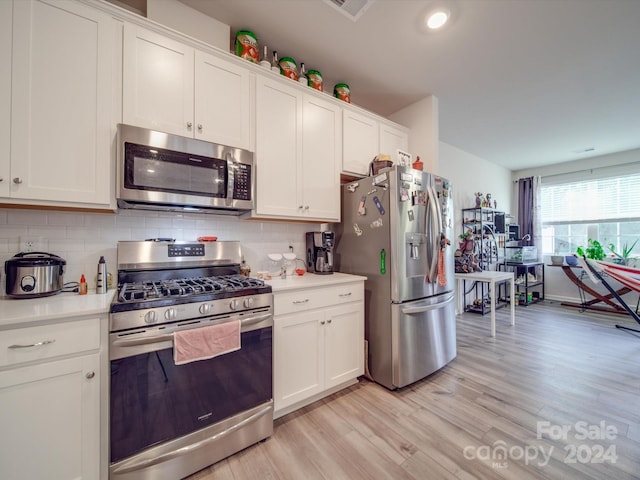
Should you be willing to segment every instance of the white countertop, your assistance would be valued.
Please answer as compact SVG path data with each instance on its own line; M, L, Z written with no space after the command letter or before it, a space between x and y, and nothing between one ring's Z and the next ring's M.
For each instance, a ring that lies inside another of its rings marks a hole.
M86 295L78 295L77 293L63 292L47 297L28 299L15 299L7 297L0 298L0 330L57 321L76 316L108 314L110 305L116 290L113 289L104 294L97 294L91 291Z
M335 272L328 275L318 275L306 272L303 276L293 275L287 276L287 279L274 278L270 280L265 280L266 284L271 285L274 293L292 290L318 287L336 285L358 281L364 281L368 277Z
M76 316L108 314L111 302L116 291L112 289L105 294L97 294L91 291L86 295L80 295L76 293L64 292L47 297L28 299L15 299L7 297L0 297L0 330L4 330L24 326L43 324ZM285 279L275 278L264 282L272 286L273 292L285 291L343 284L356 281L365 281L366 277L335 272L329 275L316 275L309 272L302 276L295 275L289 276Z

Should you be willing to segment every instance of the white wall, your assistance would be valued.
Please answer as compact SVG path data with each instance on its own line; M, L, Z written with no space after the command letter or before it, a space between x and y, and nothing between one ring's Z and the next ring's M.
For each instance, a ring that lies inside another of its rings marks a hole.
M58 255L67 261L64 282L78 281L81 274L85 274L90 288L95 288L94 278L100 256L104 254L109 272L116 273L116 248L118 240L143 240L147 238L170 237L180 240L192 241L201 236L217 236L219 240L240 240L247 264L251 267L253 276L259 270L265 270L268 266L267 253L288 253L288 246L292 245L297 256L304 259L305 245L305 232L320 230L320 225L298 222L263 222L199 214L184 214L123 210L116 214L98 214L16 209L0 209L0 265L20 251L19 242L21 236L42 237L46 239L46 252ZM4 273L2 275L0 296L5 294Z
M413 160L419 155L424 164L424 171L438 173L439 151L439 131L438 116L439 114L437 97L429 96L389 116L389 119L399 124L409 128L409 151L413 156Z
M207 16L188 6L175 0L147 0L147 18L154 21L221 49L225 51L229 51L231 47L230 27L227 25L211 17Z
M512 184L510 170L471 154L444 142L440 142L439 150L440 154L439 167L436 173L450 180L453 186L453 197L456 211L455 222L455 229L456 243L461 230L461 209L475 207L475 192L480 192L484 194L491 193L492 199L497 200L497 209L513 214L511 198Z

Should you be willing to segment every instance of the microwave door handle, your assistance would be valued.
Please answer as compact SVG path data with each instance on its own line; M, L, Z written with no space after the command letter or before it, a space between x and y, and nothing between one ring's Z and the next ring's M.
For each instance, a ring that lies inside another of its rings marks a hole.
M235 176L236 162L232 152L227 152L226 156L227 170L227 192L226 196L225 201L226 206L232 206L235 181Z

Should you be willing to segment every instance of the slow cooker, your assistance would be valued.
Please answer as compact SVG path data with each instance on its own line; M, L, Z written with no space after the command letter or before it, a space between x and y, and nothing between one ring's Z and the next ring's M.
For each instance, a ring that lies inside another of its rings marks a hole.
M21 252L5 262L6 286L6 294L11 297L18 298L34 298L48 296L59 293L63 287L63 274L66 261L57 255L43 252Z

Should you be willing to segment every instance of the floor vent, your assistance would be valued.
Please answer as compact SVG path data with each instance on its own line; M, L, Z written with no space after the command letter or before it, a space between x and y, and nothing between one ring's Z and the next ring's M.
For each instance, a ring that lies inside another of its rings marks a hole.
M354 22L358 20L359 18L368 8L375 0L323 0L327 3L331 5L342 13Z

